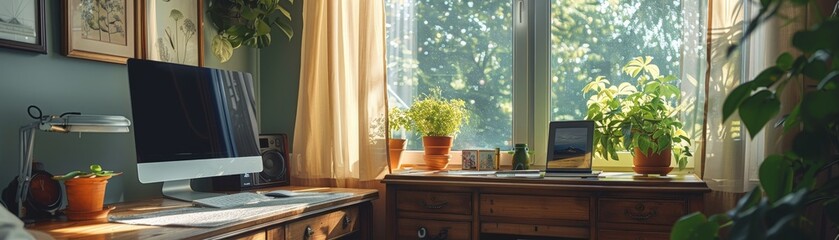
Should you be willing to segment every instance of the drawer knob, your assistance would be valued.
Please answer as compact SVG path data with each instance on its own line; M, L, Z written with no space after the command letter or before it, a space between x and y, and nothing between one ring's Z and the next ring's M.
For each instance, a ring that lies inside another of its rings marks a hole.
M351 218L347 215L345 215L343 219L342 228L344 229L348 228L351 222Z
M629 208L625 209L625 216L626 216L637 221L645 221L657 215L657 213L656 209L652 209L649 211L645 212L646 208L645 204L643 203L638 203L634 208L635 211L631 211Z
M304 235L304 239L309 239L313 236L315 232L314 231L310 226L306 226Z
M428 236L428 232L427 228L423 227L419 227L417 231L417 235L418 239L425 240L447 240L448 238L448 229L450 228L444 228L436 235L438 236Z

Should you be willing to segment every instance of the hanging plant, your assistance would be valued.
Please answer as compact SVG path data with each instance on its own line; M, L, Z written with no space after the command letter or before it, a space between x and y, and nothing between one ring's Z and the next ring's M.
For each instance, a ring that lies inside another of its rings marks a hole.
M217 34L212 41L212 53L223 63L230 59L234 50L242 46L242 45L255 48L261 48L270 46L272 26L280 29L290 40L293 36L293 30L291 26L292 17L288 9L293 4L293 0L211 0L207 12L212 24L217 30ZM283 6L282 2L287 2L289 6Z

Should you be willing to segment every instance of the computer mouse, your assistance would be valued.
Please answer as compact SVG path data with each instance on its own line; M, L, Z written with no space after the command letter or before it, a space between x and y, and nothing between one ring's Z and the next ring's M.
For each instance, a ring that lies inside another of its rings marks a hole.
M264 194L265 195L271 197L281 198L284 197L292 197L297 195L299 194L292 191L286 190L274 190L276 191L271 191Z

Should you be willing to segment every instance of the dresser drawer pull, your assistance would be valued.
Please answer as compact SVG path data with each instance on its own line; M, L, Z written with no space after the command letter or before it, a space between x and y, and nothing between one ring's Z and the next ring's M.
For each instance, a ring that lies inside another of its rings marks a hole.
M345 215L343 219L342 228L345 229L349 226L351 222L351 218L347 215Z
M418 201L418 204L423 207L427 209L441 209L447 205L449 203L446 201L438 202L436 196L431 196L430 202L428 201L422 200Z
M629 217L637 221L645 221L657 215L657 211L655 209L651 210L650 211L645 213L644 211L646 208L644 204L642 203L638 203L634 208L636 213L634 213L629 209L625 209L625 216Z
M438 236L428 236L428 232L427 228L423 227L419 227L417 231L417 235L418 239L423 240L447 240L448 236L448 229L450 228L444 228L436 235Z
M310 226L306 226L304 235L304 239L309 239L313 236L315 232L314 231Z

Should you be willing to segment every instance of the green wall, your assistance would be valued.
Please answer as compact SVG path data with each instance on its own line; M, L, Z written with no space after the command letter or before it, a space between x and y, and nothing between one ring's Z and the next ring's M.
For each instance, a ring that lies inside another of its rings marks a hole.
M289 141L293 141L294 126L296 113L300 70L300 55L303 24L302 17L303 1L294 1L294 5L291 10L293 22L292 23L295 34L291 41L280 34L278 28L272 45L260 50L261 102L261 125L263 133L286 133L289 137Z
M60 1L46 1L48 54L44 55L4 48L0 48L0 162L4 163L0 170L0 183L4 188L17 174L19 163L19 127L34 121L25 113L28 105L37 105L47 114L59 114L63 112L74 111L91 114L122 115L131 118L126 66L66 57L60 55ZM44 163L47 171L57 174L79 169L84 171L90 163L101 163L106 169L124 171L124 175L113 178L108 185L106 202L134 200L160 195L160 184L140 184L137 178L133 133L120 134L64 134L38 132L35 139L34 154L36 160ZM209 43L215 33L208 25L205 31L206 47L205 62L208 67L254 72L258 75L259 52L244 48L237 50L232 61L221 65L209 52Z

